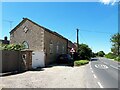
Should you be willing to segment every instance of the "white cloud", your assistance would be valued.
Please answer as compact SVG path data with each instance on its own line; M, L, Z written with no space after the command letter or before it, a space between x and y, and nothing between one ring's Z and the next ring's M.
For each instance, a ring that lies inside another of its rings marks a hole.
M116 1L117 0L101 0L99 1L105 4L106 5L110 5L108 4L114 5Z

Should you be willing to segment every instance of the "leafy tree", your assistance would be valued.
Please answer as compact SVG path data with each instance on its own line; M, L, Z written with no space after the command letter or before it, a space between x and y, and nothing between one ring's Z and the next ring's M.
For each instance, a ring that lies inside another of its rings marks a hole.
M80 57L78 58L83 59L90 59L92 55L92 50L87 46L89 45L84 44L80 44L78 50L78 52Z
M104 51L100 51L96 53L98 54L97 55L101 57L103 57L105 55Z
M113 53L114 54L117 56L119 56L120 52L120 33L117 33L113 35L110 40L112 42L112 46L111 50Z
M111 52L110 52L104 56L107 58L113 59L117 57Z
M97 56L96 53L92 52L92 57L96 57Z

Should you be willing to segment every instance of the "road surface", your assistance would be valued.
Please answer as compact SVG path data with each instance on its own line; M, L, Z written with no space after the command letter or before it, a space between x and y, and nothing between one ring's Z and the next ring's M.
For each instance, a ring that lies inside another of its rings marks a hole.
M98 58L92 58L90 64L89 63L91 71L92 72L94 77L97 81L97 85L98 84L100 88L118 88L120 83L119 84L120 80L118 78L119 75L118 74L120 71L120 67L119 69L120 64L118 64L118 62L104 58L100 57Z
M92 58L89 64L78 67L59 66L52 66L47 68L43 68L43 69L39 71L40 70L34 71L28 71L23 73L12 75L11 75L0 77L0 80L2 80L2 83L0 83L0 88L91 88L90 90L94 90L92 88L100 88L118 88L118 72L119 70L118 65L119 67L118 63L111 60L109 60L105 58ZM114 89L109 89L112 90L116 90Z

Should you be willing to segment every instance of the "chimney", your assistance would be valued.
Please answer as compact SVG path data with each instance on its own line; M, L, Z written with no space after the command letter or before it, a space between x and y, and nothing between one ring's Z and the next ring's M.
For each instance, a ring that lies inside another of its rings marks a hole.
M7 41L7 36L6 37L5 35L4 40Z

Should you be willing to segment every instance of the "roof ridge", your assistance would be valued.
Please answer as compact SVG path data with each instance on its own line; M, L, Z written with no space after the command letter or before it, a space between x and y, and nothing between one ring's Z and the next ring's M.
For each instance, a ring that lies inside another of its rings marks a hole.
M46 31L51 33L60 37L68 40L68 39L63 36L60 34L45 27L40 25L28 18L24 18L23 16L23 19L15 28L10 31L11 34L14 30L15 30L22 24L27 20L40 27L41 28L42 28Z

